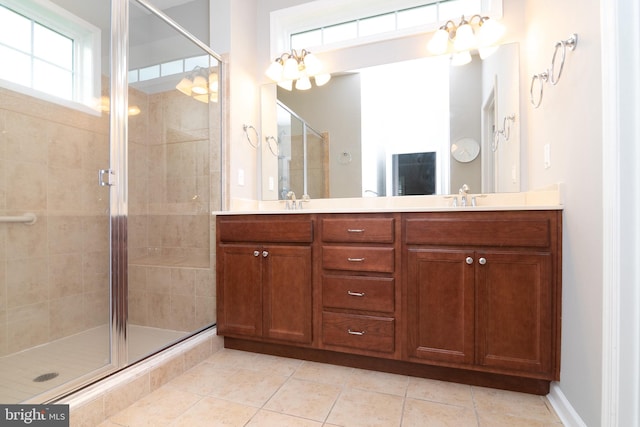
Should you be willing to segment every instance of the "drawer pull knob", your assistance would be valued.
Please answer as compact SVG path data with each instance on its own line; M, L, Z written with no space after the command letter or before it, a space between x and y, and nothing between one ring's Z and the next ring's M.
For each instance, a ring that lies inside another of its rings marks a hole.
M365 293L363 292L355 292L348 290L347 292L349 296L364 297L365 295Z
M347 229L347 232L350 233L362 233L366 230L364 229Z
M352 335L361 336L365 334L365 331L352 331L349 327L348 332L348 334Z
M347 258L349 262L364 262L365 258Z

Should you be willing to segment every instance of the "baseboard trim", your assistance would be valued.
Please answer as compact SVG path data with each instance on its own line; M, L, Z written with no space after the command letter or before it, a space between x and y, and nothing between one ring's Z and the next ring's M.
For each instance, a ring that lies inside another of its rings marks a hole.
M572 406L562 391L558 383L553 381L550 386L550 391L547 398L565 427L587 427L586 423L581 418Z

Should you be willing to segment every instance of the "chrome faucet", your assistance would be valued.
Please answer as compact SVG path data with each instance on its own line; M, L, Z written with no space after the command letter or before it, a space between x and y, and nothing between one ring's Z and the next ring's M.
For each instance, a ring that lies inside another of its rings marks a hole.
M294 192L295 191L289 191L286 195L287 200L286 203L286 209L289 210L295 210L296 208L296 196Z
M459 194L461 197L461 206L463 207L467 206L467 196L469 191L469 187L467 184L463 184L461 188L459 190Z

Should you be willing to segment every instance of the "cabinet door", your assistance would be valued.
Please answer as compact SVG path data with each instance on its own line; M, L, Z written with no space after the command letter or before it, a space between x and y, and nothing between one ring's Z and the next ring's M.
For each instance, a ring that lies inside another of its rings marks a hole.
M478 364L489 367L541 374L550 372L552 361L552 326L552 284L551 255L547 253L505 253L487 252L478 254L477 276L478 308L477 342Z
M263 286L263 312L264 336L270 338L301 343L310 343L312 339L312 287L311 283L312 271L311 247L273 245L264 249Z
M447 250L409 249L407 265L407 322L408 356L415 361L441 362L441 364L473 364L474 350L474 265L465 261L471 254L465 251Z
M217 293L217 326L219 335L262 336L262 297L261 292L262 270L262 256L256 245L223 245L218 248L217 269L218 280Z

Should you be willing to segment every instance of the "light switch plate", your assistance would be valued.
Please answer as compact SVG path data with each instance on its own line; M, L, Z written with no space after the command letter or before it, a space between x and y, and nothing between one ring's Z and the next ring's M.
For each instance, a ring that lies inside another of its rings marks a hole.
M544 167L545 169L549 169L551 167L550 152L550 144L548 143L544 145Z

